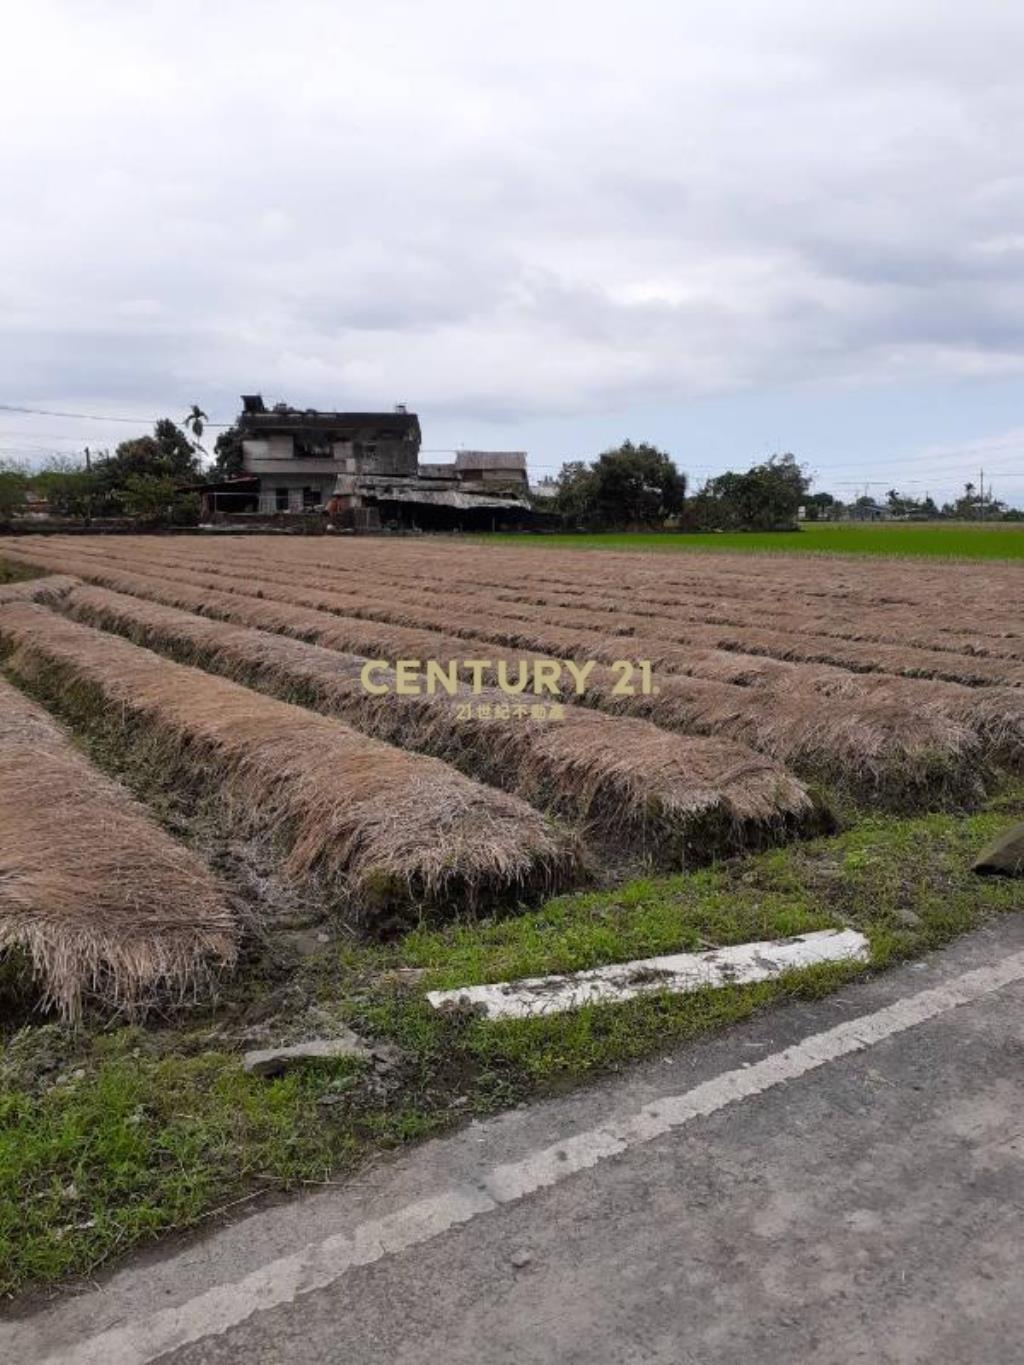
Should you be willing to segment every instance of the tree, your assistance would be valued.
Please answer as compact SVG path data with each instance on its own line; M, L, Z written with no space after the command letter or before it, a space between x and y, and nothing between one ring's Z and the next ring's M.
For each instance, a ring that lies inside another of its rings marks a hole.
M192 404L189 413L185 418L182 425L193 434L192 449L198 453L207 454L201 443L205 423L209 421L208 415L196 404Z
M98 489L107 511L116 511L122 501L119 495L133 476L151 479L166 479L177 485L193 482L201 476L201 464L197 453L185 435L171 419L163 418L155 424L152 436L133 438L120 443L113 454L97 461L95 468Z
M831 494L826 491L814 494L808 494L804 500L805 513L807 520L814 521L834 519L842 509L842 504Z
M126 479L119 496L125 511L130 515L145 520L161 520L167 516L175 498L176 484L172 479L155 475L139 474L130 474Z
M34 484L46 498L51 510L61 516L88 518L99 491L97 476L86 467L85 463L68 456L54 456L44 464L43 468L34 478Z
M558 490L553 502L554 509L573 522L585 523L593 517L595 486L592 470L585 461L572 461L563 464L558 479Z
M212 473L218 478L223 479L236 476L242 473L244 468L241 432L236 423L219 433L214 444L214 462Z
M593 467L596 514L600 523L606 525L657 525L681 510L685 500L686 480L668 454L645 442L635 446L629 440L621 446L603 453Z
M709 481L693 501L691 508L691 519L700 529L729 530L766 530L791 529L796 526L799 506L805 505L810 481L791 453L775 456L743 473L727 472Z
M578 524L605 527L650 526L659 525L683 508L687 479L677 468L669 455L646 443L636 445L627 440L622 446L604 452L590 465L582 461L569 462L562 467L554 508Z
M0 522L6 522L19 512L24 510L25 499L30 483L29 474L23 466L11 461L0 460Z
M1000 520L1006 512L1006 505L994 498L991 490L982 494L976 493L974 482L967 481L964 486L964 495L954 504L943 509L945 514L957 519L974 520L978 519L991 520Z
M132 474L164 477L184 482L194 479L201 473L201 464L193 447L179 427L170 418L162 418L155 424L153 434L123 442L117 447L111 461L119 475L125 478Z

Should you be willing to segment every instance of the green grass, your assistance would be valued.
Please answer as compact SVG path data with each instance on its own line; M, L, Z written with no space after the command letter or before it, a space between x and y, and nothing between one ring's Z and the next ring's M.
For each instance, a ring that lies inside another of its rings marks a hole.
M673 552L702 549L754 552L822 553L826 554L998 560L1024 559L1024 523L993 524L975 523L891 523L806 523L795 532L772 532L681 534L676 533L515 535L501 534L473 538L494 543L559 548L662 551Z
M414 930L393 945L377 946L340 939L311 958L291 961L278 941L227 984L217 1007L139 1028L90 1022L78 1033L26 1021L24 1000L7 1000L9 1025L0 1058L0 1290L6 1293L96 1271L100 1265L159 1234L195 1225L263 1192L341 1178L368 1155L540 1094L551 1093L724 1026L782 999L822 995L865 970L859 964L826 965L769 982L678 997L661 994L549 1018L491 1023L474 1016L438 1016L424 1001L426 989L573 969L662 952L700 948L833 926L856 926L869 935L876 969L935 946L1020 902L1019 883L977 878L969 871L972 855L987 839L1024 814L1024 784L1015 784L978 814L859 818L843 833L682 875L634 881L615 889L560 897L522 916ZM401 1048L403 1062L383 1077L361 1064L337 1060L267 1082L245 1076L240 1057L252 1015L272 991L284 992L268 1025L273 1042L326 1033L343 1023Z

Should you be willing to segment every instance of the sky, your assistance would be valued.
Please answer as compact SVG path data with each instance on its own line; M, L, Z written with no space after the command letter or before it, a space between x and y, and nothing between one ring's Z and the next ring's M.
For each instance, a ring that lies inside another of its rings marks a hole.
M846 497L899 489L948 499L980 475L1009 503L1024 504L1024 7L1002 0L862 0L846 6L801 0L606 0L366 1L12 0L5 6L0 121L0 456L38 462L52 452L103 448L197 402L215 421L230 422L244 393L329 409L406 406L420 414L425 450L526 449L534 478L630 438L659 444L694 481L791 450L823 487Z

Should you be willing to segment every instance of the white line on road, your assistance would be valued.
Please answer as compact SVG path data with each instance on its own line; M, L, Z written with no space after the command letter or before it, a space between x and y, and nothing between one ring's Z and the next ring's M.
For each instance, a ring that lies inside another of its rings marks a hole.
M164 1353L227 1330L252 1316L334 1283L348 1271L423 1244L475 1218L548 1187L745 1098L755 1096L842 1057L862 1050L1024 978L1024 952L1017 952L997 964L974 971L813 1036L744 1068L728 1071L684 1093L657 1099L639 1110L535 1152L519 1161L491 1168L476 1185L457 1186L306 1246L297 1253L273 1260L235 1282L216 1285L196 1297L80 1341L47 1359L51 1365L145 1365Z
M546 1016L591 1004L621 1002L658 991L684 995L702 989L774 979L785 972L828 962L869 961L870 953L867 937L854 930L823 930L787 939L745 943L698 953L683 953L613 964L579 972L427 992L428 1002L437 1010L464 1004L476 1008L489 1020Z

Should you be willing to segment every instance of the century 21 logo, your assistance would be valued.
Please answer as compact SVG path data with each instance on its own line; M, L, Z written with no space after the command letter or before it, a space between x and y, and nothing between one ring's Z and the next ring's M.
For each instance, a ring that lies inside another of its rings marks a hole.
M453 697L468 686L474 694L493 687L512 696L584 694L590 678L598 664L593 660L580 664L570 660L539 658L514 661L482 659L452 659L443 664L436 660L399 659L392 662L385 660L367 660L362 667L360 677L364 690L374 695L393 694L403 696L435 695L441 692ZM609 693L614 696L652 695L657 693L650 660L616 660L607 666L616 677Z

